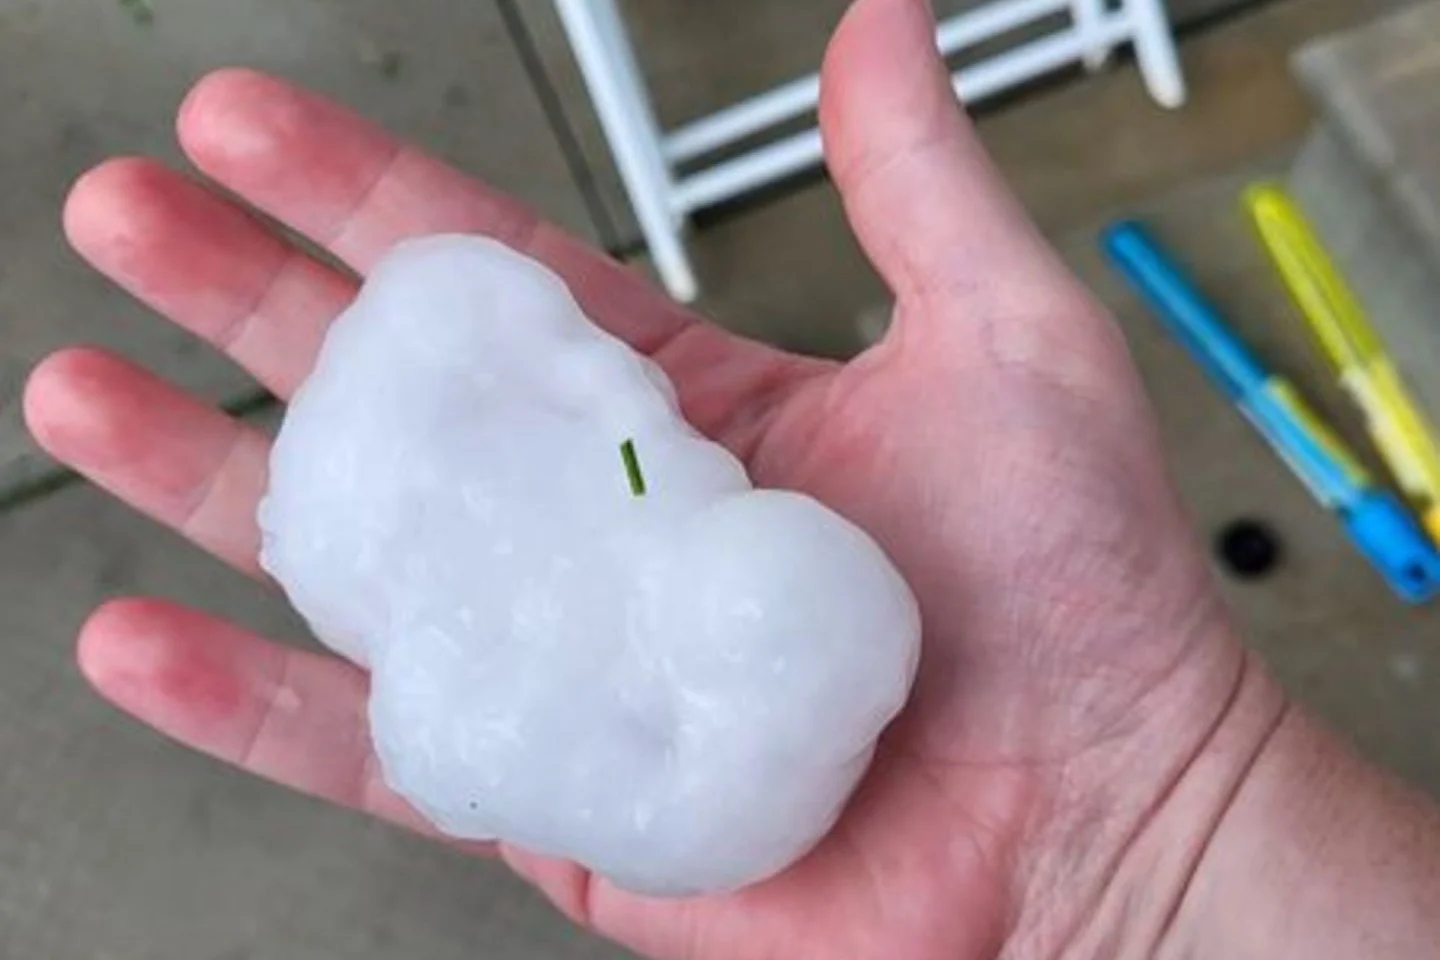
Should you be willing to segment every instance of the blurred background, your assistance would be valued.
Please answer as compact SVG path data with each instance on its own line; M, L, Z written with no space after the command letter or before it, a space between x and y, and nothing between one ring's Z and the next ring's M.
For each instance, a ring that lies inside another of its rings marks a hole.
M0 245L0 877L0 959L14 960L305 960L327 958L621 957L623 953L573 930L499 868L247 779L160 740L89 696L72 664L72 639L85 614L106 597L139 592L183 599L278 637L304 635L283 604L59 469L36 450L20 424L19 395L27 370L50 349L78 341L104 344L265 425L277 411L243 374L89 273L65 247L58 226L63 193L79 172L112 153L145 153L178 161L171 118L186 88L211 67L248 64L322 90L535 206L552 219L648 272L652 259L556 4L522 0L0 0ZM1173 469L1201 538L1230 541L1215 571L1249 639L1297 694L1376 759L1440 795L1440 607L1402 604L1317 504L1100 258L1095 237L1111 218L1137 215L1153 226L1271 366L1289 375L1383 479L1385 470L1248 227L1238 196L1258 176L1286 179L1342 265L1431 417L1440 423L1440 95L1440 3L1399 0L1168 0L1168 17L1189 95L1176 110L1155 103L1124 43L1099 70L1064 65L974 103L982 137L1040 225L1121 320L1158 407ZM806 352L846 357L883 329L888 298L847 233L834 192L817 169L804 171L695 213L682 239L699 287L698 306L729 327ZM846 0L623 0L619 7L659 126L671 129L814 70ZM1068 12L1030 22L956 56L956 67L978 64L1068 23ZM1008 4L947 0L942 14ZM1118 18L1127 9L1118 1L1096 7Z

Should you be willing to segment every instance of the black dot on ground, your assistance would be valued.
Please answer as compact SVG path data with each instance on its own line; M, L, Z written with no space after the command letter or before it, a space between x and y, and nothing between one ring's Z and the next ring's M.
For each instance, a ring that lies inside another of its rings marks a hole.
M1216 552L1227 570L1238 578L1248 580L1260 578L1272 571L1280 558L1281 550L1279 540L1269 526L1260 521L1249 519L1240 519L1227 524L1216 537L1215 546Z

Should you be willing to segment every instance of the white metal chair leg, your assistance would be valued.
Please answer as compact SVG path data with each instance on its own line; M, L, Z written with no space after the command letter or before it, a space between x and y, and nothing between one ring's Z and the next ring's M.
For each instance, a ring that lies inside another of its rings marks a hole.
M687 219L686 212L675 202L671 163L666 155L665 136L656 117L651 98L616 0L591 0L592 11L602 35L603 43L616 74L616 80L627 97L627 104L635 114L633 121L637 129L644 131L647 141L643 156L656 181L666 184L668 205L675 228L682 231Z
M1082 63L1087 70L1094 72L1105 66L1112 52L1112 45L1103 35L1101 29L1103 25L1106 11L1106 0L1071 0L1071 13L1076 29L1081 36L1085 51L1082 56Z
M556 6L628 193L655 268L673 298L690 303L698 296L698 285L680 233L684 221L673 203L674 185L662 152L661 133L629 42L613 0L556 0Z
M1123 7L1133 27L1136 58L1145 84L1154 99L1164 107L1173 109L1182 106L1188 97L1175 43L1167 19L1162 0L1124 0Z

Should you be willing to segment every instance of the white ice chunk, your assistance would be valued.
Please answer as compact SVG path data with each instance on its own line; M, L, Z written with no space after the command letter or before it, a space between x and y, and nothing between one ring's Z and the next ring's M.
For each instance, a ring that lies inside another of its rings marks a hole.
M864 532L805 495L753 488L738 460L683 421L669 382L657 366L588 321L560 279L540 265L493 241L447 235L406 242L378 265L352 307L332 326L314 371L291 405L273 452L269 489L260 510L264 563L324 643L374 674L369 717L386 781L449 836L506 840L531 850L573 859L632 889L657 895L731 890L772 875L801 857L827 832L868 764L878 735L908 697L918 655L919 619L913 595L881 550ZM631 438L646 488L637 496L620 453Z

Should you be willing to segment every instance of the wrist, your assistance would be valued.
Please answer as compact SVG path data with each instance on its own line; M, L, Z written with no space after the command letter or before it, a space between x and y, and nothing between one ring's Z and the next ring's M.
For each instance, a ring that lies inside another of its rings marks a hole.
M1077 759L1062 779L1067 783L1052 806L1070 813L1047 829L1041 848L1054 851L1031 869L1021 920L1004 956L1018 960L1059 957L1068 960L1124 960L1188 954L1167 952L1181 936L1176 926L1189 923L1190 892L1226 819L1289 712L1285 695L1254 654L1247 653L1227 628L1219 628L1188 662L1180 666L1139 705L1136 728Z
M1299 709L1287 710L1215 829L1157 956L1163 960L1199 960L1222 957L1232 960L1348 960L1355 957L1380 960L1430 956L1440 938L1440 920L1434 907L1440 902L1440 814L1431 801L1368 764Z

